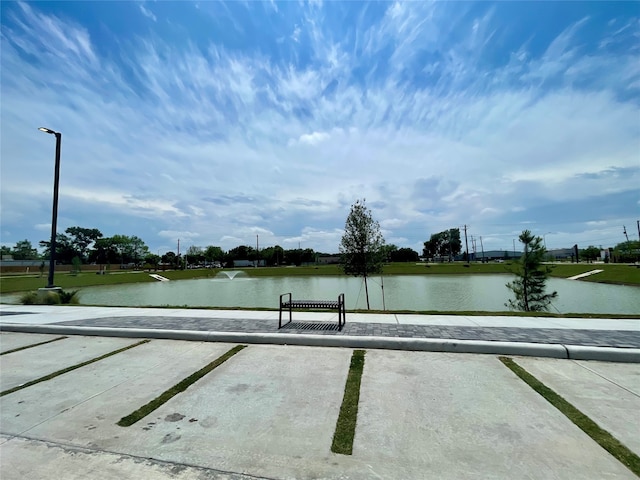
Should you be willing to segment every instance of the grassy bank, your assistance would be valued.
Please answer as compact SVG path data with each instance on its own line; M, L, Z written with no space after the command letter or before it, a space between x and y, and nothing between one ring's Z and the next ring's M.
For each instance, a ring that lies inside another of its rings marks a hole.
M65 289L76 289L81 287L146 282L156 282L148 273L157 273L173 280L214 277L220 271L213 269L196 269L159 272L115 272L104 275L97 275L93 272L74 275L67 273L58 273L55 277L55 284ZM438 264L394 263L384 266L384 275L492 274L509 274L512 266L509 262L505 263L472 264L468 266L462 263ZM552 277L565 278L598 269L604 272L582 279L586 281L615 284L640 285L640 268L623 264L558 264L552 266ZM248 276L255 277L315 276L322 275L343 275L339 265L324 265L322 266L280 267L250 268L242 269ZM46 276L41 277L37 274L30 276L18 276L4 275L0 277L0 293L9 293L35 290L46 285Z
M74 275L67 273L55 273L55 284L65 289L70 289L82 287L133 283L156 282L154 278L150 277L148 273L156 273L172 280L203 278L215 276L218 271L209 269L156 272L116 272L103 275L98 275L93 272L81 273ZM46 286L47 280L46 275L42 277L38 275L24 276L8 276L2 275L0 279L0 293L10 293L34 290Z

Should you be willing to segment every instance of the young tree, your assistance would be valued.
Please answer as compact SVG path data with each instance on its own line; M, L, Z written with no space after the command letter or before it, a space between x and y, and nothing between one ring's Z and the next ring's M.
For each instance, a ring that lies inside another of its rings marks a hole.
M557 292L545 293L545 285L550 269L542 264L546 251L543 245L543 237L536 237L529 230L525 230L519 235L519 240L524 246L523 255L514 263L516 267L515 273L517 279L505 285L515 294L515 302L512 298L504 305L512 309L527 311L547 311L551 301L557 297Z
M339 250L342 256L342 267L345 273L354 276L360 276L364 277L367 306L370 310L367 277L371 274L382 272L384 239L380 231L379 223L372 218L371 212L366 206L364 200L358 200L352 206L346 221L344 234L341 241Z

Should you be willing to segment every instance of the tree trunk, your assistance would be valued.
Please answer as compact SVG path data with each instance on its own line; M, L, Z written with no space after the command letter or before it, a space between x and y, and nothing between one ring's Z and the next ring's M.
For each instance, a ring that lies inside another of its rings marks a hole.
M367 309L370 310L369 299L368 288L367 277L365 274L364 278L365 288L367 305Z

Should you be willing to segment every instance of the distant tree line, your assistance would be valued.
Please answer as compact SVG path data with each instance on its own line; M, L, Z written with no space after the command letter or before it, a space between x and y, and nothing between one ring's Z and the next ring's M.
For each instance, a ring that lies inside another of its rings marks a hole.
M209 265L216 264L232 266L235 261L242 260L257 261L266 266L315 264L319 257L332 255L325 253L317 252L310 248L285 249L278 245L270 246L257 250L253 246L241 245L226 251L218 246L191 246L179 255L172 251L159 255L152 253L142 239L136 236L118 235L104 237L101 231L95 228L84 228L75 225L56 235L56 261L61 264L88 263L105 264L166 265L172 268L179 268L188 265ZM640 242L631 240L617 244L615 247L605 249L591 245L579 251L581 261L601 260L604 251L604 262L632 262L640 260ZM461 253L462 247L459 228L451 228L431 235L429 240L424 242L423 256L427 258L441 257L452 260ZM49 258L50 241L46 240L39 241L39 245L43 250L41 255L30 241L26 239L16 242L15 247L1 246L0 253L3 257L10 256L15 260L45 260ZM385 262L413 262L419 260L419 253L410 248L400 248L392 244L385 244L380 247L381 259Z
M143 266L147 265L155 267L162 264L170 268L184 268L190 265L216 265L233 267L235 261L246 260L268 266L316 264L319 257L336 255L318 252L310 248L285 249L279 245L266 247L259 250L252 246L241 245L226 251L220 247L211 245L205 247L191 246L182 252L169 251L159 255L152 252L140 237L118 234L106 238L99 229L75 226L67 228L63 233L58 233L56 237L56 262L60 264L114 264ZM15 260L47 260L50 254L50 241L44 239L38 243L42 250L41 255L30 241L25 239L17 242L14 247L2 246L1 251L2 256L10 256ZM409 248L399 248L395 245L384 245L383 256L384 261L391 262L416 261L419 259L418 253Z

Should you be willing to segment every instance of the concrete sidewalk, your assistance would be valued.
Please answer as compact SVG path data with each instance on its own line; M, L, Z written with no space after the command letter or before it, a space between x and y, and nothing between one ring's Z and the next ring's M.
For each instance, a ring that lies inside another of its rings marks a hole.
M337 328L337 313L293 312L293 322L278 330L278 311L218 310L106 307L2 305L0 309L0 329L4 331L176 339L185 340L342 347L523 355L533 356L626 362L640 362L640 319L593 319L503 316L473 316L351 313L347 315L347 324L340 332Z

